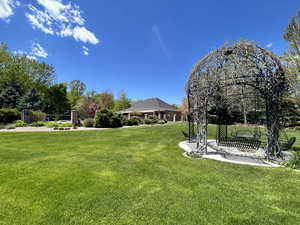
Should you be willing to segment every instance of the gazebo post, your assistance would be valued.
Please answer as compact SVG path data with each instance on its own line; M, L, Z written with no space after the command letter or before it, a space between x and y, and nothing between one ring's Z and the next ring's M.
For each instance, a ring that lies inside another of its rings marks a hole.
M204 111L205 109L204 116L204 121L205 125L204 130L205 133L204 138L204 145L205 149L204 150L206 155L207 153L208 137L208 127L207 112L207 99L206 97L205 103L205 107Z
M280 123L278 115L280 113L279 110L279 103L278 98L273 96L270 96L266 98L266 131L267 139L266 154L267 160L280 156L280 142L279 144Z

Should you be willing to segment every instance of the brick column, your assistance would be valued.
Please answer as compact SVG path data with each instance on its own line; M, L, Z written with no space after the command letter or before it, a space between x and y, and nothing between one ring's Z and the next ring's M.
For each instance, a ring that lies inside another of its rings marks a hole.
M24 123L28 124L26 123L30 123L30 114L28 109L23 109L25 110L22 110L21 115L21 119Z
M72 110L71 113L71 120L72 124L77 124L78 122L78 114L76 110Z

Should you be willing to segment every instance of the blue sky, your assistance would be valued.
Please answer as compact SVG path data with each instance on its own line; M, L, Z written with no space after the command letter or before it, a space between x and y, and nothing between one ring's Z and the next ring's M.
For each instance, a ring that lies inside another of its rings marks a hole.
M260 45L280 54L286 49L287 44L282 37L282 33L291 18L300 6L295 0L225 0L191 0L187 1L177 0L83 0L0 0L0 40L8 43L10 50L16 52L27 55L54 65L56 69L57 82L66 82L76 79L81 80L87 84L88 89L93 89L99 92L108 90L117 95L124 90L131 99L143 99L151 97L158 97L170 103L180 103L184 95L184 89L189 73L196 62L208 52L220 46L227 41L235 41L243 39L256 41Z

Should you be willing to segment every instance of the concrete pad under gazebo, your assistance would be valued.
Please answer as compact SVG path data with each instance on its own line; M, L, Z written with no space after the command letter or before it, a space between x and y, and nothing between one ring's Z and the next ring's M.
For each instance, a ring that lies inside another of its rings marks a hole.
M176 122L181 120L181 111L172 106L158 98L151 98L139 102L130 107L130 108L120 111L121 114L129 119L133 116L137 116L141 118L142 119L148 119L150 115L151 116L155 116L159 119L164 119L164 120Z

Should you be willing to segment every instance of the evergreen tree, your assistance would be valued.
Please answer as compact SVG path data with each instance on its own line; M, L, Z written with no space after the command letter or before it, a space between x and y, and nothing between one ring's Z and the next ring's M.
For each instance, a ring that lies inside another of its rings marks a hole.
M0 94L0 108L16 108L19 102L20 96L19 87L15 84L10 84L6 86L7 87L3 89Z
M41 110L41 111L43 110L45 105L43 100L41 96L40 96L36 90L37 89L33 89L28 92L22 97L21 97L20 101L18 105L18 109L20 110L24 109Z

